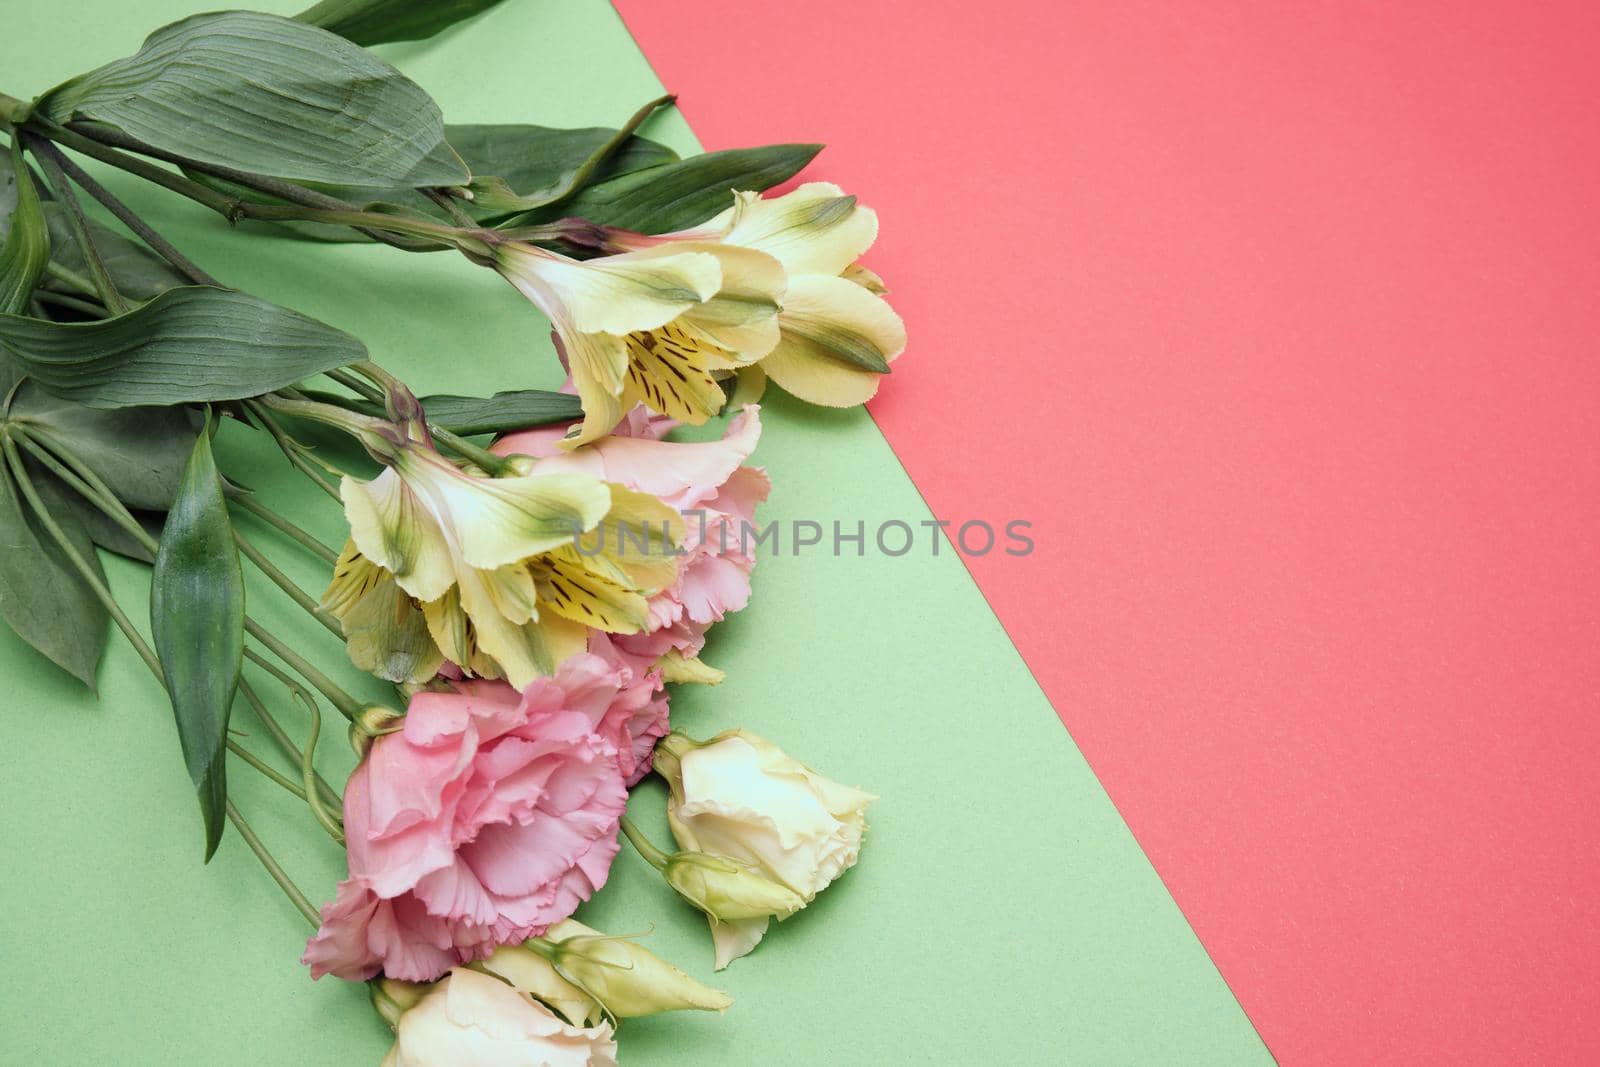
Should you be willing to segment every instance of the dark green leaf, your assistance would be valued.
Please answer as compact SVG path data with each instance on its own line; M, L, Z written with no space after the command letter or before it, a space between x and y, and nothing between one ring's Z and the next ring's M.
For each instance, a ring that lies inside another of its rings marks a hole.
M563 129L529 125L474 124L448 126L445 133L450 143L468 164L474 175L495 175L519 193L529 197L563 188L584 164L619 132L606 127ZM591 181L600 181L678 160L672 149L637 135L624 142L595 172Z
M821 145L778 145L710 153L630 173L589 187L555 205L518 215L507 221L507 227L545 222L564 216L580 217L595 223L650 233L661 233L696 226L732 205L732 191L764 191L797 174L821 149Z
M189 160L283 178L369 186L462 184L469 179L466 167L445 144L442 117L436 104L421 88L373 54L330 32L293 20L255 12L233 11L192 16L155 31L136 55L113 62L58 86L35 103L40 114L59 123L87 121L109 124L137 140Z
M303 315L243 293L207 287L173 288L127 314L98 322L64 324L0 314L0 348L7 349L26 374L54 395L98 408L154 406L250 397L283 387L308 376L365 359L366 349L356 338Z
M186 279L169 264L144 246L91 219L87 228L119 293L135 300L146 300L169 288L187 283ZM52 257L57 263L81 274L87 269L61 206L48 200L48 190L41 189L42 207L49 229ZM9 239L10 216L17 202L18 173L26 173L33 182L31 171L15 168L9 154L0 153L0 236ZM45 276L45 288L57 289L59 285Z
M528 125L487 124L446 126L448 141L467 163L473 174L486 176L475 181L476 201L462 201L462 206L481 221L490 221L520 209L522 198L540 202L565 192L587 162L619 132L609 128L562 129ZM588 175L584 186L677 160L677 154L665 146L636 135L624 142ZM436 208L426 196L410 188L375 189L321 184L319 191L375 209L438 218ZM366 236L348 227L303 222L253 224L276 233L336 243L370 241ZM246 199L266 199L260 194L192 173L194 179Z
M9 158L14 206L8 211L9 223L4 242L0 247L0 313L21 313L27 309L29 298L43 275L51 253L50 234L39 195L22 157L19 135L13 134Z
M170 507L199 429L193 410L181 407L139 407L104 410L91 408L50 395L31 382L18 391L7 420L64 443L132 509L164 510Z
M535 390L517 390L497 393L490 397L472 397L444 394L421 397L420 402L429 423L460 435L473 435L511 432L546 425L572 421L582 417L581 403L575 395ZM334 400L343 405L376 416L384 414L381 406L324 393L313 393L315 398Z
M498 4L502 0L323 0L294 18L322 28L365 46L390 42L426 39L455 23L471 17Z
M188 279L163 259L140 244L90 219L88 230L107 272L120 293L133 301L145 301L171 288L188 284ZM46 203L45 210L58 264L82 274L88 272L80 248L72 236L64 210L58 203Z
M199 796L206 832L205 856L208 861L218 845L224 825L226 744L229 712L242 668L245 598L242 570L223 493L222 482L212 454L209 434L199 434L179 492L163 529L151 577L151 624L155 647L160 659L175 716L186 765Z
M93 690L96 670L107 640L108 616L104 607L33 513L8 470L0 463L0 615L22 639ZM72 510L51 506L52 517L84 560L99 573L99 562L88 534Z

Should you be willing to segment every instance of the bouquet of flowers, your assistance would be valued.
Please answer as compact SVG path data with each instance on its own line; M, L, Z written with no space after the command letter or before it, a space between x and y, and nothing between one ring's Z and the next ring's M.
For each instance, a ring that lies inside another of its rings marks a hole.
M0 616L27 644L90 687L112 627L135 648L170 701L209 859L231 827L312 927L302 958L312 974L368 984L373 1005L397 1033L389 1065L610 1064L619 1020L676 1009L725 1010L732 1001L629 938L590 929L572 915L602 887L625 837L681 901L705 914L718 970L757 947L772 920L793 916L857 861L872 795L829 779L739 728L699 741L673 729L670 687L722 681L704 655L708 630L751 597L752 524L772 485L751 459L761 435L759 401L768 383L814 405L855 406L871 397L906 341L879 279L857 261L876 238L876 215L833 185L814 181L774 195L820 148L785 144L682 158L636 132L670 97L647 103L618 130L447 124L431 98L365 46L426 37L497 0L327 0L293 19L245 11L197 15L154 31L135 54L75 77L30 101L0 94L0 423ZM418 396L355 337L212 277L96 179L112 167L216 211L244 242L278 238L370 242L411 254L454 253L510 282L548 321L569 383L561 390ZM348 877L320 908L293 882L228 793L228 772L263 775L348 859ZM348 521L345 544L326 545L251 489L251 470L222 469L211 440L224 419L262 434ZM247 564L321 628L286 634L260 623L245 600ZM360 762L340 791L314 765L327 707L342 715ZM631 791L653 774L665 783L672 847L651 840L623 814ZM99 551L149 564L148 626L110 591ZM324 590L305 590L287 574L281 553L308 553L328 568ZM344 669L392 684L391 702L358 701ZM720 436L677 442L671 430L727 417ZM237 703L262 727L246 736L229 727ZM342 646L347 668L329 669L321 644ZM84 202L96 201L124 233L91 218Z

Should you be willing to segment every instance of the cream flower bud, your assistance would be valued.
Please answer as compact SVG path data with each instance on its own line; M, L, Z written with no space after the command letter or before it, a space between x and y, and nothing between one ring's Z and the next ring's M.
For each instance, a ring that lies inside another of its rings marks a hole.
M674 732L658 744L654 766L671 788L668 822L682 850L725 859L791 892L803 905L856 862L866 825L864 812L875 796L840 784L795 761L770 742L744 731L731 731L701 744ZM729 951L740 956L760 940L761 931L745 930L747 944L738 952L725 933L718 941L719 962Z
M680 852L670 856L662 872L669 886L702 911L715 923L773 917L784 918L803 907L805 900L787 887L768 879L751 869L721 857L697 852Z
M551 927L544 938L529 942L536 952L547 955L556 972L600 1002L614 1018L630 1018L677 1010L725 1011L733 1002L725 992L708 987L635 942L625 938L606 936L570 919Z

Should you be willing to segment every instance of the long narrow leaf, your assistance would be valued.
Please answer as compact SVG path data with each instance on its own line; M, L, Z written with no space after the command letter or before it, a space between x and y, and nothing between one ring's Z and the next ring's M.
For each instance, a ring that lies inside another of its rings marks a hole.
M0 343L25 373L49 393L93 407L106 408L216 401L254 396L289 385L305 377L367 358L365 347L356 338L303 315L244 293L207 287L172 288L125 315L96 322L66 324L0 314Z
M698 225L732 205L732 191L764 191L794 176L813 159L823 146L811 144L792 144L714 152L634 172L590 186L552 206L514 216L504 225L512 226L549 221L560 216L577 216L596 223L649 233L662 233Z
M426 39L455 23L471 17L496 5L503 0L324 0L294 17L298 20L325 29L363 46L390 42Z
M197 790L205 826L205 858L209 861L222 837L227 792L225 770L229 712L242 668L245 598L242 570L208 433L199 434L178 494L164 526L152 572L150 601L152 632L167 684L187 769Z
M39 195L29 170L23 161L19 136L13 135L9 156L11 177L15 184L15 203L0 253L0 313L19 314L27 308L29 298L43 275L50 258L50 233Z

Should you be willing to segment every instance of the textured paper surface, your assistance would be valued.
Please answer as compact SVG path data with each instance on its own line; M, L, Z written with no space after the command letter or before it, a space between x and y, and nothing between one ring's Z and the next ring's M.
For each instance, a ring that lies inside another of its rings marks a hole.
M1122 1062L1249 1063L1267 1060L1253 1031L949 548L937 558L786 556L761 560L752 608L717 631L707 657L730 673L723 687L677 694L674 721L693 733L746 724L835 777L880 792L862 864L720 977L737 1001L726 1017L676 1016L625 1025L623 1063L674 1065ZM198 821L166 705L135 656L116 644L103 669L99 704L11 638L0 634L4 819L0 821L1 1062L34 1065L377 1064L388 1042L360 987L311 981L296 961L305 929L235 835L203 869ZM494 277L456 258L228 237L203 213L116 182L210 272L354 331L421 390L487 390L559 380L542 321ZM516 1L432 44L388 50L459 121L619 122L659 86L607 5ZM767 517L916 522L929 516L877 430L864 413L826 413L779 401L764 410L767 432L758 456L776 482ZM6 89L23 95L136 47L144 31L191 10L182 2L92 0L25 23L4 42ZM667 894L632 852L623 851L606 894L581 917L611 932L653 930L651 948L710 980L711 945L701 920ZM340 860L290 798L235 767L236 794L261 833L315 897L331 893ZM331 505L271 462L249 480L330 540L341 523ZM332 667L343 653L258 582L251 607ZM271 453L231 431L219 449L222 463ZM661 840L660 788L645 788L634 807ZM348 771L348 751L330 727L322 763L331 777ZM114 565L113 578L139 618L136 570ZM682 122L670 117L651 131L687 151L693 144ZM922 373L914 348L902 363L906 376ZM316 567L295 568L312 585Z
M620 10L710 149L749 139L830 139L818 168L877 206L886 224L874 261L913 328L915 362L888 382L871 412L940 517L1028 515L1043 549L1028 560L974 560L979 585L1271 1048L1288 1064L1600 1062L1600 909L1594 895L1600 743L1600 256L1600 123L1600 6L1578 2L1302 3L1062 0L664 4L619 0Z

